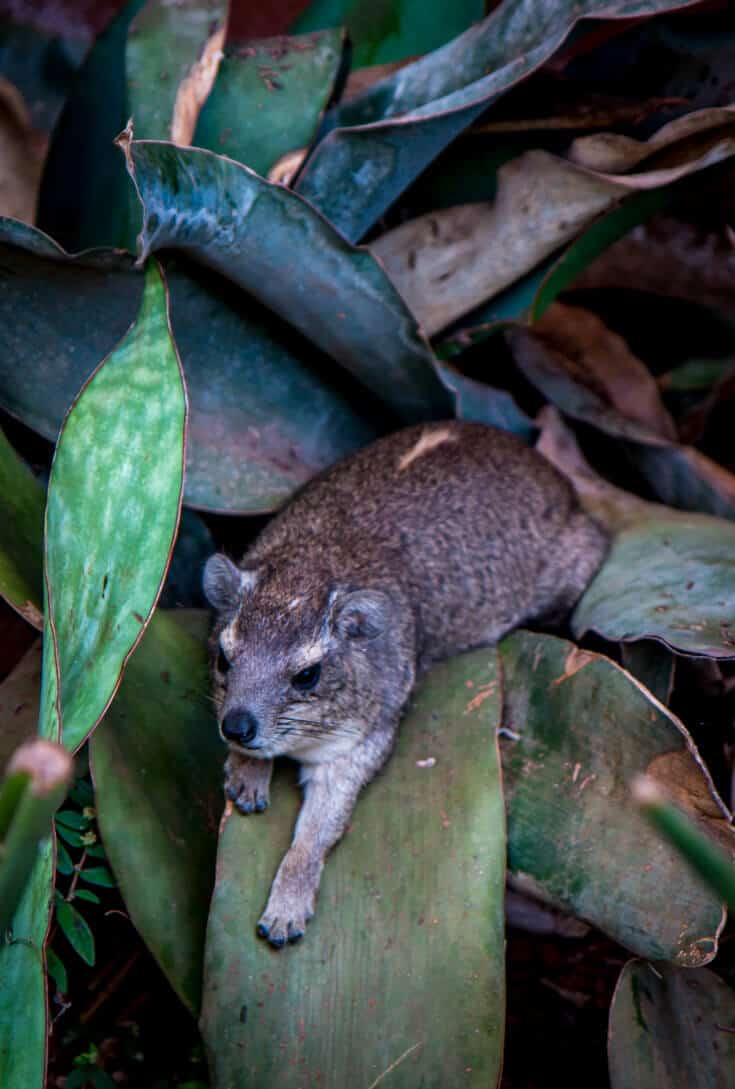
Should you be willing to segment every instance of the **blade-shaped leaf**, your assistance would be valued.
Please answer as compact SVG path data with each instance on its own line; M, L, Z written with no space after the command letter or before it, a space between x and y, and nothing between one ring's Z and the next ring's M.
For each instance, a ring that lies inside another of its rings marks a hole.
M623 968L611 1005L608 1038L609 1071L612 1089L681 1089L731 1089L735 1072L735 992L715 974L707 969L683 970L659 963L652 965L640 960L631 960Z
M139 653L133 656L114 703L92 738L90 754L96 790L99 827L110 862L132 920L183 1001L196 1013L200 1002L205 926L214 879L217 828L223 800L222 784L225 750L219 738L208 694L208 674L205 645L209 616L204 612L189 615L199 632L196 639L175 622L175 613L160 609L153 617Z
M368 0L314 0L295 22L292 29L302 32L340 25L346 26L353 46L353 65L357 67L385 64L434 50L463 31L472 23L483 18L484 6L481 0L435 0L430 9L420 0L383 0L377 4Z
M35 627L42 627L42 538L44 495L44 489L13 449L2 431L0 431L0 493L3 498L3 516L0 520L0 595Z
M577 638L590 629L613 641L631 641L644 638L655 639L681 653L720 658L735 658L735 526L730 522L698 514L682 515L651 504L649 512L615 535L607 559L573 613L572 628Z
M351 404L332 362L227 281L178 257L165 260L171 295L171 319L187 379L191 408L187 455L186 501L192 505L216 511L260 512L274 509L313 474L377 436L374 424ZM127 256L104 251L72 259L40 232L11 221L0 221L0 404L46 437L54 439L68 406L99 360L109 353L130 324L139 305L142 279Z
M49 484L46 517L46 575L48 610L44 649L44 673L59 668L59 706L64 744L75 750L103 715L117 687L124 664L140 638L159 594L177 530L182 495L186 408L183 376L170 333L165 285L155 262L149 266L139 318L116 350L94 373L67 417L58 441Z
M298 183L298 191L323 212L348 240L358 241L433 158L500 95L550 58L580 19L598 15L610 18L644 15L686 6L689 0L597 0L559 0L552 4L535 0L506 0L486 20L472 27L446 45L374 85L357 98L336 109L327 119L331 130L318 145Z
M222 45L228 5L225 0L215 0L203 6L198 0L180 0L174 6L164 0L128 0L94 45L81 68L53 136L43 177L37 222L71 252L102 245L133 249L140 217L135 197L112 141L130 117L134 117L140 134L150 138L167 138L189 143L200 109L215 76Z
M363 250L351 246L301 198L280 186L269 184L236 162L205 151L154 141L133 141L128 130L119 139L143 203L144 223L139 242L141 257L163 247L177 247L231 279L302 332L407 420L423 419L449 412L449 399L434 368L433 357L409 311L374 258Z
M216 1089L272 1084L288 1089L318 1078L326 1085L375 1085L382 1079L397 1088L495 1085L501 1059L503 1027L503 944L504 822L494 734L499 712L499 688L492 651L480 651L438 666L423 684L401 729L397 749L385 769L359 799L350 830L327 861L315 916L302 943L276 954L255 936L255 928L279 859L289 842L299 799L291 779L278 774L269 811L248 819L233 811L224 823L220 841L217 880L208 929L202 1025Z
M226 46L214 86L200 115L192 143L239 161L264 176L277 161L287 153L311 144L324 110L332 94L341 63L345 32L334 29L296 37L281 36L240 45L231 43ZM136 133L146 136L135 118Z
M502 641L499 650L503 673L503 739L501 747L508 814L509 872L533 891L560 903L638 954L687 966L703 965L714 956L725 913L717 897L702 886L675 850L666 846L629 799L629 786L636 774L645 772L676 792L677 800L734 854L735 840L728 815L683 725L613 662L555 637L519 632Z
M62 899L56 903L55 915L60 928L75 951L88 965L93 966L95 962L95 944L93 934L86 920L78 910L70 903Z
M79 746L102 715L114 693L128 657L143 632L160 590L178 524L182 492L186 407L183 378L169 331L165 285L155 263L150 263L139 319L114 353L94 373L68 415L58 442L48 489L45 558L46 614L39 733L55 741L63 739L68 749ZM0 1009L0 1080L11 1089L42 1089L45 1064L45 989L43 977L43 948L48 927L53 877L53 849L50 842L41 849L25 894L12 922L13 939L0 949L0 970L5 995L11 985L14 1002L23 1002L25 1030L17 1034L10 1009ZM90 959L82 924L73 929Z
M655 190L735 155L735 111L707 111L689 114L670 127L683 145L697 125L708 137L687 154L680 150L674 167L623 174L604 173L566 158L540 150L526 151L497 170L497 192L493 201L457 206L419 216L387 232L370 245L424 329L432 335L489 298L499 294L574 237L593 219L639 190ZM713 112L720 118L720 127L713 131Z

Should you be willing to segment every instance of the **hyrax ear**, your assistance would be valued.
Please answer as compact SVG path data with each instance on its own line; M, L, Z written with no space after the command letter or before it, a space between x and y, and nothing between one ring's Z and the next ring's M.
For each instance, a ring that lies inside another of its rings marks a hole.
M256 578L254 571L243 571L223 554L219 553L210 557L205 566L203 574L203 587L205 595L212 606L219 611L231 610L237 607L244 591L253 586Z
M348 592L336 592L332 598L330 619L335 630L344 637L354 639L374 639L388 627L391 607L389 596L381 591L367 589Z

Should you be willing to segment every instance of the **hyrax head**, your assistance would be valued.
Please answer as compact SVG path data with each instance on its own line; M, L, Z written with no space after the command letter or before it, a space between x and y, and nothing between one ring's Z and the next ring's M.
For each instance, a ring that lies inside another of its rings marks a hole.
M269 563L243 570L219 553L208 560L204 573L204 592L218 614L211 645L213 686L221 734L227 743L247 755L264 759L286 754L307 762L320 762L350 750L368 732L380 713L385 683L392 671L390 632L394 607L388 594L376 589L336 586L312 572L305 581L303 560Z

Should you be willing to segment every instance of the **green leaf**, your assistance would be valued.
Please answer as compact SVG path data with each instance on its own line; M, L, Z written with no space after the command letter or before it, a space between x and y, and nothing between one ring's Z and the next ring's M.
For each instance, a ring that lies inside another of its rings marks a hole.
M110 871L105 867L86 867L80 873L80 878L86 882L100 886L109 887L116 887L116 883Z
M0 1083L4 1089L42 1089L45 1084L46 1022L46 981L44 975L43 947L50 917L53 882L52 852L48 848L40 851L35 867L13 919L11 935L2 937L0 947L0 975L2 982L0 989ZM17 1017L19 1009L23 1011L22 1018Z
M132 115L141 136L189 142L208 83L215 76L227 6L223 0L203 6L198 0L183 0L172 7L163 0L129 0L98 38L79 73L55 131L44 170L37 223L71 252L104 245L133 249L140 218L134 194L112 142Z
M346 25L353 48L352 62L354 67L389 63L435 50L484 16L484 4L479 0L437 0L429 7L420 0L365 0L314 0L294 22L292 29L299 32L319 30L332 26Z
M377 436L376 427L363 412L354 407L332 361L288 329L251 298L219 276L180 258L166 258L172 325L186 375L191 407L187 448L186 503L209 510L253 513L275 509L313 474ZM47 438L55 439L67 408L100 359L109 354L132 321L140 302L143 278L124 254L99 253L70 258L41 233L12 221L0 219L0 404ZM35 301L32 314L26 302L31 295Z
M66 828L80 830L86 830L89 826L89 819L85 817L80 813L75 810L70 810L60 810L56 813L55 818L56 822Z
M175 614L159 610L153 617L139 652L133 657L115 701L91 741L90 753L96 787L99 826L120 891L132 920L183 1001L193 1012L199 1009L205 926L213 887L217 826L223 802L223 764L226 750L220 741L209 695L209 681L205 645L210 615L203 611L196 615L197 639L187 633L174 621Z
M615 536L605 563L580 601L572 617L572 630L577 638L592 630L612 641L658 640L676 652L719 658L735 658L735 527L732 523L704 515L682 514L649 503L637 519Z
M56 833L60 838L73 847L84 847L84 842L81 836L78 832L67 829L62 825L58 825L56 828Z
M44 669L48 675L57 668L60 676L58 710L66 746L77 749L107 709L128 658L143 633L159 593L177 529L182 494L186 404L181 369L169 330L165 284L154 262L148 269L139 318L116 350L94 373L67 417L58 440L49 484L46 517L46 575L49 604L44 645ZM56 710L42 702L44 721Z
M219 847L217 880L208 929L202 1029L209 1053L214 1089L239 1089L251 1084L297 1087L318 1071L325 1086L373 1085L382 1079L396 1088L496 1085L501 1062L504 1010L503 946L504 820L495 738L500 709L494 652L485 649L435 667L422 685L400 731L397 749L384 770L359 798L349 832L327 860L315 915L302 942L276 954L255 936L255 928L279 860L290 841L299 799L292 776L278 769L268 812L250 819L233 811L224 824Z
M609 1071L612 1089L682 1089L730 1089L735 1072L735 992L708 969L683 970L659 963L652 965L640 960L631 960L623 968L611 1005L608 1038Z
M612 661L554 637L518 632L505 639L499 648L504 680L502 760L508 817L509 872L530 891L563 906L635 953L691 967L702 965L714 957L724 914L719 898L701 885L675 850L664 844L630 800L629 785L636 775L644 772L675 791L681 804L733 854L735 842L727 813L683 725Z
M51 948L46 950L46 963L48 976L53 980L57 990L64 994L68 993L68 977L65 965L61 959Z
M73 788L70 792L69 797L81 807L93 806L94 802L94 792L90 784L83 777L76 780Z
M3 516L0 522L0 595L35 627L42 627L42 538L44 495L44 489L13 449L0 429L0 493L3 498Z
M530 443L536 438L537 430L532 420L519 407L510 393L467 377L446 363L438 363L437 367L444 383L455 399L455 415L461 419L478 422L508 430Z
M269 184L231 160L204 151L156 141L132 141L128 132L119 138L144 206L144 224L139 240L141 257L163 247L178 247L235 282L302 332L405 419L414 420L448 414L448 398L433 366L433 356L405 305L373 256L348 244L298 196L280 186Z
M74 899L81 899L96 904L100 904L100 898L89 890L77 887L74 893Z
M192 144L238 160L264 177L282 156L311 144L325 108L332 94L341 63L345 32L334 29L292 38L285 36L226 46L214 86L201 112ZM146 135L139 130L137 116L134 123L137 135Z
M63 843L57 842L56 849L56 872L65 875L69 875L74 872L74 863L69 853L64 846Z
M549 60L581 18L594 16L621 17L652 14L686 5L686 0L586 0L582 3L562 0L541 9L535 0L506 0L487 18L442 47L379 82L353 100L335 109L327 119L330 130L317 146L297 184L297 190L326 216L348 240L357 242L438 153L500 95Z
M65 900L56 905L56 920L63 933L76 952L88 965L93 966L95 962L95 947L94 936L85 919L73 905Z

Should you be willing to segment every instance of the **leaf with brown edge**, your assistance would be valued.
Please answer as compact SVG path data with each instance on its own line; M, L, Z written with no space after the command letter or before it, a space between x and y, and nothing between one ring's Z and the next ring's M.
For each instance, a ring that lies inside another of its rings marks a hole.
M503 674L503 726L501 748L508 819L509 872L520 887L567 908L637 954L688 966L706 964L715 954L725 914L717 896L703 887L674 849L665 845L630 800L629 787L636 774L652 772L678 789L678 797L686 810L735 855L735 838L728 811L717 795L710 777L683 724L614 662L555 637L518 631L502 641L498 648Z

